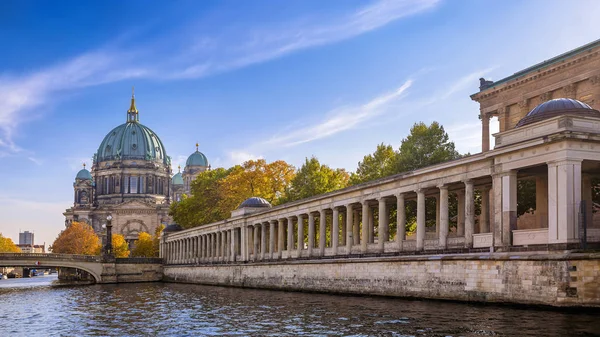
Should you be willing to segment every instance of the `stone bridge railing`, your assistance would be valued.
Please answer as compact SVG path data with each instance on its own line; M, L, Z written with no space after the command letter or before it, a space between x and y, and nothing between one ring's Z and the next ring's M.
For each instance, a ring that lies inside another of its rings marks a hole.
M68 254L42 253L0 253L0 260L51 260L88 262L102 262L103 258L99 256Z

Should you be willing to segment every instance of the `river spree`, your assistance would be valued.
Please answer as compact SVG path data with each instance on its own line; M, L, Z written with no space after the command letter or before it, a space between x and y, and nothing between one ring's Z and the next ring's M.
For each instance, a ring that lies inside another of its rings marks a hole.
M56 275L29 279L0 280L0 335L21 336L152 336L156 335L197 336L245 335L262 336L333 336L337 335L352 336L600 336L600 315L598 311L572 310L550 310L491 305L473 305L446 302L296 293L191 285L158 283L78 286L56 286Z

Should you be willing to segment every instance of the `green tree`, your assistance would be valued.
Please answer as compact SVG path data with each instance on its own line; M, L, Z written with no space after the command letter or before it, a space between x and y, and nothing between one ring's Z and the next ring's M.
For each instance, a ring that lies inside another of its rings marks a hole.
M138 238L134 243L134 247L131 253L131 257L154 257L154 253L153 240L151 234L144 232L140 232Z
M349 180L349 185L354 185L373 180L387 176L394 173L394 166L396 158L396 154L391 145L385 145L382 143L377 146L375 153L364 156L363 160L358 163L358 167L356 173L352 173Z
M113 253L116 258L125 258L129 257L130 254L129 245L122 234L113 234L112 237L112 243Z
M449 136L438 122L434 122L429 126L422 122L414 124L410 131L410 133L402 142L396 158L396 162L395 173L410 171L461 157L459 153L455 150L455 144L449 140Z
M101 248L100 239L94 231L92 227L85 223L76 222L72 222L66 229L62 231L52 244L51 248L53 253L71 254L94 255L99 254Z
M189 228L203 224L207 224L227 218L231 209L227 210L222 209L220 204L221 196L219 182L231 173L235 168L228 169L218 168L217 169L201 172L191 184L191 196L184 195L181 201L172 203L169 214L173 217L174 221L184 228Z
M153 254L154 258L159 256L160 248L160 237L166 225L162 224L161 225L157 227L154 234L152 238L153 248Z
M0 253L20 253L21 251L19 247L13 242L11 238L5 237L0 233Z
M348 186L349 175L344 169L333 169L326 165L322 165L314 155L311 159L306 158L302 167L297 171L296 176L292 179L290 188L287 192L287 197L281 201L289 202L302 199L340 189Z

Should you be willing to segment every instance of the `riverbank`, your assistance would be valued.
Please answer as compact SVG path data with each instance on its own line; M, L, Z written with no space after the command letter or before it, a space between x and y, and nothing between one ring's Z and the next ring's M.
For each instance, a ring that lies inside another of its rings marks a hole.
M386 296L476 302L488 302L571 307L600 307L600 253L563 252L536 252L409 256L308 260L295 260L271 262L188 265L166 265L163 270L164 274L163 280L167 282L204 284L252 288L344 294L379 295Z

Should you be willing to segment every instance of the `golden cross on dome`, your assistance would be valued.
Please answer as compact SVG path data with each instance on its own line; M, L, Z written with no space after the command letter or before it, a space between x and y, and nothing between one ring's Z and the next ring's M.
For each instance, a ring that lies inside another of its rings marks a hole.
M196 151L198 151L199 145L199 144L197 141L195 145L196 145Z
M86 163L83 163L83 167L85 170L86 166Z
M181 165L178 165L178 169L180 173Z

